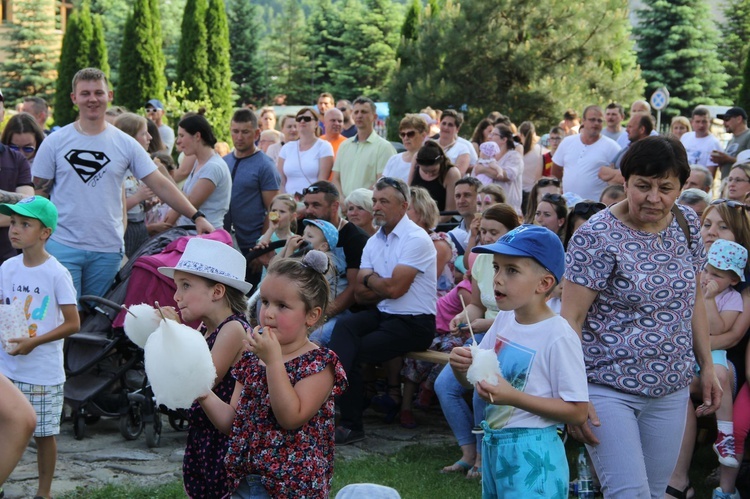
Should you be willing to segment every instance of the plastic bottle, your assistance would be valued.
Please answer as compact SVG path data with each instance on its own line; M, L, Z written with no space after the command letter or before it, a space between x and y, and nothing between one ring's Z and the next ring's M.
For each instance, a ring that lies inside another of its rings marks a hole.
M594 499L593 483L591 471L585 453L585 447L581 446L577 461L578 483L578 493L577 497L581 499Z

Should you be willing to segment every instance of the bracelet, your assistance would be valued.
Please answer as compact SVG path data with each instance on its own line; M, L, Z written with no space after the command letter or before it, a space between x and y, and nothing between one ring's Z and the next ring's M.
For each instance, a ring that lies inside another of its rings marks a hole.
M197 219L201 217L206 218L205 214L201 211L199 210L198 209L194 215L190 217L191 221L195 222Z
M373 273L366 275L363 279L363 285L366 287L364 288L370 289L368 284L370 277L375 274Z

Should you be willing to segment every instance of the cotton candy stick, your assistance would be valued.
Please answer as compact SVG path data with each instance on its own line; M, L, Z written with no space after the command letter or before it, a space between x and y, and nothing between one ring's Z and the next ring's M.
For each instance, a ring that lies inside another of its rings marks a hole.
M459 294L460 299L463 307L465 317L466 317L468 327L472 340L473 345L477 347L477 344L473 331L470 318L469 318L465 302L463 296Z
M121 309L124 310L133 317L137 319L138 317L129 309L123 304L122 306L121 304Z
M495 365L493 369L490 369L491 364L484 359L476 341L468 314L465 302L463 296L459 295L464 311L472 341L471 352L472 350L472 365L470 368L471 371L479 371L483 373L472 373L470 374L474 374L478 377L474 383L485 380L494 385L492 376L498 371L496 359L493 352L492 358L493 357ZM491 401L494 404L494 399L491 393L489 394Z

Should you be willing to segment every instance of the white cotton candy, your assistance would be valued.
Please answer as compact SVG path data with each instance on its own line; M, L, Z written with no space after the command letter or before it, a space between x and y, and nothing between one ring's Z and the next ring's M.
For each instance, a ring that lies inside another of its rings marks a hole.
M499 362L497 358L497 354L491 349L480 349L478 345L472 345L470 348L472 356L472 363L467 372L467 379L472 385L476 385L479 381L484 381L492 385L497 385L498 381L497 377L502 375Z
M141 348L144 348L146 342L151 334L158 328L161 317L158 311L154 308L147 304L143 303L129 307L130 313L126 313L124 323L124 329L126 334L130 340Z
M145 369L158 404L163 404L172 409L189 408L195 399L206 394L212 389L216 376L216 370L207 344L203 336L196 330L171 320L162 320L157 330L149 337L145 347Z

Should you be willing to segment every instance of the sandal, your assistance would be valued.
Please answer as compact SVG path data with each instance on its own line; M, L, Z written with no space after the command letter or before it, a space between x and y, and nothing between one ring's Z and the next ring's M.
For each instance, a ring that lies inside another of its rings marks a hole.
M466 477L468 479L477 479L482 480L482 470L476 466L472 466L470 470L467 472Z
M690 482L689 481L684 490L681 491L673 487L668 485L666 489L666 494L670 495L676 499L691 499L695 496L695 492ZM692 490L693 494L691 495L687 494Z
M444 474L455 473L457 472L466 473L473 468L471 465L462 460L457 460L453 465L447 466L441 469L440 473Z
M415 420L413 412L410 410L402 410L399 415L400 423L403 428L409 429L413 429L417 427L417 424Z

